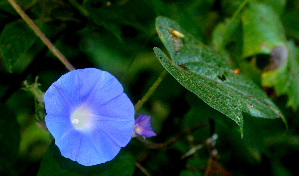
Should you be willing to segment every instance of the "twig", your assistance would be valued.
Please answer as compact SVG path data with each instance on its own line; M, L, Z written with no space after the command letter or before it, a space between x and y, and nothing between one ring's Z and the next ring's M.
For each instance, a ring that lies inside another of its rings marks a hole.
M49 40L40 30L33 22L25 13L20 7L14 0L8 0L8 1L17 12L23 19L28 25L42 41L52 52L66 67L70 71L75 69L68 61L63 55Z
M174 138L164 143L156 143L146 140L141 137L136 137L136 139L144 144L149 148L154 149L164 148L169 146L173 144L179 140L186 135L199 128L208 124L208 121L204 121L186 130Z
M198 145L197 145L189 150L188 152L181 156L181 159L183 159L191 155L197 151L198 150L204 147L205 145L216 142L216 141L218 137L217 133L216 135L215 133L214 135L207 139L202 143Z
M218 166L217 159L218 159L217 150L215 149L216 141L218 137L218 136L219 135L215 134L211 137L213 138L208 139L206 144L207 144L209 150L209 154L210 156L208 160L207 166L205 170L204 176L208 176L213 175L216 173L217 173Z
M247 4L248 0L244 0L243 2L233 15L231 19L230 18L229 23L225 30L223 35L223 39L219 47L219 49L223 49L224 46L226 41L226 37L229 29L231 26L233 22L236 18L238 14L239 14L246 4Z
M136 161L135 166L141 170L146 176L151 176L147 170L138 162L137 163Z
M138 111L142 106L148 99L153 93L161 82L168 72L165 69L160 75L156 81L148 91L142 98L142 99L137 102L135 106L135 113L136 115Z

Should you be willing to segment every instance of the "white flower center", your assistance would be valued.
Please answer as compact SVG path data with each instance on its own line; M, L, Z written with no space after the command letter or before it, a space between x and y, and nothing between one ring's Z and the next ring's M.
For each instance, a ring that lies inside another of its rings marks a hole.
M75 110L73 114L71 116L71 121L74 126L79 130L90 129L92 123L91 122L92 115L91 114L89 110L83 107L79 107L79 108Z
M72 123L77 125L80 121L78 120L80 119L74 119L73 118Z

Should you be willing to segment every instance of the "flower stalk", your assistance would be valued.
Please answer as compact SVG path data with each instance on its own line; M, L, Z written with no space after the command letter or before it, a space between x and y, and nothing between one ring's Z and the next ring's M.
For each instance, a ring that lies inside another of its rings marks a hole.
M33 22L25 13L20 7L14 0L8 0L8 1L17 12L28 25L34 32L42 41L52 52L66 67L67 69L71 71L75 69L72 65L64 56L50 41L40 30Z
M154 92L168 72L165 69L160 75L156 81L148 91L142 98L142 99L138 101L135 105L135 115L143 105Z
M244 0L243 2L236 11L233 15L229 21L229 23L226 28L224 32L223 39L221 43L220 44L220 45L219 49L224 49L225 45L227 42L227 38L228 30L229 32L231 25L232 27L232 24L236 19L238 15L239 15L241 11L245 6L247 4L248 0Z
M142 143L147 147L151 149L158 149L165 148L175 143L188 134L196 130L197 129L202 127L208 124L210 122L206 121L202 121L204 122L199 123L192 127L186 130L170 140L164 143L155 143L147 140L139 136L135 138L137 140Z

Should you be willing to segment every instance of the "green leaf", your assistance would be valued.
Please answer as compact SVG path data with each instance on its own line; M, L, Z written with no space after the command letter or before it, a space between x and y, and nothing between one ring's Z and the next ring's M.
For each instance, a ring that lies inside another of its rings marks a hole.
M287 10L285 14L282 16L282 20L286 31L287 35L294 38L294 39L299 40L299 18L296 18L299 16L299 12L298 7L296 7L296 6L292 8Z
M239 42L240 38L242 38L242 36L237 34L241 33L240 32L239 27L240 29L240 18L235 19L231 22L232 19L226 19L223 23L219 23L215 28L212 34L212 41L213 47L224 53L225 53L226 45L234 45L234 43ZM235 50L240 50L242 46L242 44L238 44L235 48Z
M285 0L258 0L258 2L261 2L266 4L272 7L273 10L279 15L280 15L284 12L286 4L287 1Z
M284 30L281 22L277 14L273 10L270 6L263 4L251 3L248 9L244 12L242 16L243 30L243 58L258 54L269 54L274 46L278 46L285 45L285 41Z
M180 176L199 176L204 175L200 172L197 172L189 170L186 169L186 170L181 171L179 175Z
M39 176L49 175L54 176L80 176L87 175L91 176L95 175L99 176L116 175L130 176L133 174L135 167L135 158L128 152L121 150L119 154L112 160L105 163L93 166L88 166L88 167L81 165L76 162L69 159L63 157L60 153L58 148L53 141L49 147L41 163L38 175Z
M23 63L27 61L22 60L23 56L25 58L31 58L31 53L27 53L36 40L36 36L26 24L24 21L19 20L8 24L4 27L2 34L1 32L0 44L0 48L8 70L11 74L13 71L13 66L20 63L25 64ZM26 56L29 55L30 57Z
M11 14L15 14L13 15L17 14L15 10L13 8L9 3L9 2L5 0L1 0L3 1L0 1L0 11L3 11Z
M281 161L276 159L272 159L271 162L272 163L271 166L273 176L292 176L292 174L289 169L284 166L281 162Z
M154 48L156 56L169 73L183 86L195 94L210 106L224 114L236 122L240 126L241 134L243 134L243 117L242 112L250 114L253 116L271 119L278 118L285 120L280 111L272 101L250 80L240 74L234 74L233 69L225 58L221 54L214 50L207 47L185 31L176 22L164 17L158 17L156 23L156 29L160 38L168 51L172 60L167 57L159 48ZM172 29L181 33L186 37L179 37L170 32L171 28Z
M5 105L0 103L0 115L1 113L0 120L0 127L1 125L0 132L0 151L1 155L0 160L0 175L4 174L5 175L4 173L8 174L9 170L11 170L13 165L15 162L18 156L20 139L19 124L18 126L14 112L11 110Z
M274 87L275 91L278 95L285 94L289 97L288 98L287 106L289 106L296 110L299 106L299 69L296 62L296 58L298 58L298 54L296 54L296 47L294 43L293 42L289 42L288 44L288 48L285 48L286 52L288 53L288 57L284 59L278 58L274 59L277 63L281 60L285 61L280 65L279 64L280 67L275 69L266 71L262 75L262 85L266 87ZM278 53L278 55L282 55L280 54ZM284 51L279 51L282 52ZM274 57L273 55L272 58Z

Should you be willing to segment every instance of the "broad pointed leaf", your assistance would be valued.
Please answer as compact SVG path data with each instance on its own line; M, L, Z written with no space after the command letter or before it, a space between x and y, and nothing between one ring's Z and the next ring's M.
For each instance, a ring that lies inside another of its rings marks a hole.
M154 48L156 56L169 73L183 86L195 94L210 106L224 114L236 122L240 127L242 135L243 133L243 117L242 112L250 114L253 116L271 119L278 118L284 118L277 107L275 105L252 81L238 73L236 73L227 60L219 53L203 44L190 35L175 22L165 17L158 17L156 23L156 29L160 38L168 51L171 58L170 60L159 48Z
M10 73L11 73L17 69L13 69L18 63L18 65L23 64L28 65L26 63L28 59L26 59L28 54L30 55L29 51L36 39L36 37L29 27L28 27L24 21L19 20L8 24L4 27L2 34L1 32L0 45L0 49L4 59L7 68Z

